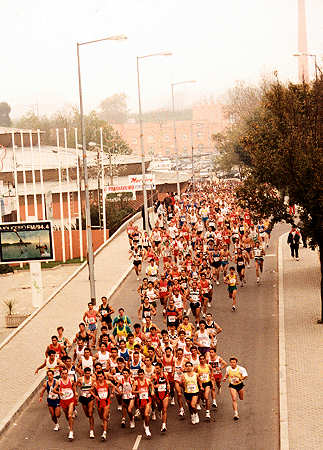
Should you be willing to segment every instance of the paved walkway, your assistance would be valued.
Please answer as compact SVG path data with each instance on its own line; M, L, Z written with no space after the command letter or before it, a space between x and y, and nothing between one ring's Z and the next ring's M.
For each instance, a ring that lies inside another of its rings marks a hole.
M323 423L322 419L323 413L323 387L322 366L323 344L323 326L317 324L317 320L320 316L320 270L318 253L304 248L300 248L300 261L291 260L289 247L286 242L287 238L283 242L283 258L285 313L286 350L287 368L287 391L289 443L291 450L322 449Z
M32 296L30 282L30 274L29 270L18 270L13 273L15 274L0 275L1 293L0 312L0 343L14 330L5 327L5 316L8 312L8 308L3 301L14 299L14 312L22 314L31 313L37 309L32 306ZM60 285L75 271L79 264L67 264L48 269L42 269L43 291L44 299L49 298Z
M24 400L28 398L41 381L44 375L44 369L38 375L34 375L35 368L45 360L44 352L50 341L50 336L56 333L57 325L63 325L65 329L65 335L69 338L74 337L77 330L79 321L82 314L87 308L87 304L90 298L88 275L88 270L86 266L74 279L61 290L59 294L44 307L9 343L0 350L0 399L0 431L7 422L8 418L14 413ZM100 252L95 259L96 296L98 300L102 295L109 295L120 279L131 265L128 252L128 239L124 230ZM136 222L139 226L142 220Z

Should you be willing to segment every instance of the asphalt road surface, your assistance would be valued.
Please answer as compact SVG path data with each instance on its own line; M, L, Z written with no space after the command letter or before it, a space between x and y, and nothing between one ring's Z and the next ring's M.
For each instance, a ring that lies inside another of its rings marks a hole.
M266 252L263 276L260 285L256 284L254 262L247 271L247 287L238 288L238 308L234 314L231 310L231 306L225 285L215 286L213 303L211 310L223 331L218 338L218 354L228 361L229 357L234 354L239 358L239 363L247 369L249 375L245 390L245 400L239 404L240 421L233 422L233 413L227 383L218 397L218 410L212 412L212 422L203 422L204 410L200 411L200 422L197 426L190 423L187 409L186 419L181 421L177 416L177 407L169 406L168 413L168 430L166 434L160 435L160 420L151 423L152 440L145 440L142 421L136 422L135 431L120 428L120 415L113 401L107 442L100 442L101 426L97 413L95 413L95 440L88 439L88 423L79 404L74 427L75 440L70 443L67 439L68 428L65 418L61 417L60 422L61 428L59 432L54 432L45 401L39 405L38 394L0 440L0 449L92 449L109 447L115 449L175 449L275 450L279 448L278 338L277 263L277 244L279 235L285 231L286 226L279 226L273 231L270 245ZM131 318L137 320L138 299L136 290L138 283L133 271L112 298L111 303L115 306L124 306ZM157 324L162 325L159 307Z

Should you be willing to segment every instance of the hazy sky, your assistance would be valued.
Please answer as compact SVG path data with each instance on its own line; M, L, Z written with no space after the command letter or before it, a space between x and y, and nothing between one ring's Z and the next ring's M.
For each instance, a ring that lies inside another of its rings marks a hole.
M76 61L76 42L96 39L117 34L126 34L129 40L117 42L108 41L80 48L83 79L85 109L95 108L104 98L118 92L126 92L129 106L133 111L137 110L136 56L166 50L173 52L172 57L156 57L141 62L143 105L144 110L169 106L170 102L170 82L196 78L198 83L177 88L176 105L181 107L201 98L212 95L216 98L237 81L257 82L262 74L277 70L282 79L297 80L297 58L292 56L297 50L297 0L75 0L0 0L2 45L0 78L1 82L0 101L8 101L12 107L12 116L17 116L31 109L33 104L39 104L39 114L49 113L78 102L77 68ZM323 54L323 0L306 0L309 52Z

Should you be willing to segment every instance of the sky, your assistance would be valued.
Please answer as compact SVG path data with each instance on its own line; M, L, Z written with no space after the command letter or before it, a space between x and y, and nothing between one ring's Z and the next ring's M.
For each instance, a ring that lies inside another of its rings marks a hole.
M127 95L128 105L132 112L138 112L136 57L163 51L172 52L172 56L161 56L139 60L143 111L171 107L171 83L195 79L196 83L176 87L175 100L176 108L180 109L202 99L219 98L240 79L251 84L258 82L263 75L278 71L280 79L297 81L297 58L292 56L297 50L297 0L72 0L0 0L2 37L0 83L0 101L7 101L12 107L11 117L17 117L33 109L41 114L51 114L78 104L78 92L76 43L122 34L129 38L125 41L107 41L81 47L80 52L85 112L97 107L104 98L123 92ZM306 0L308 51L319 55L323 55L323 0ZM312 70L314 62L308 61Z

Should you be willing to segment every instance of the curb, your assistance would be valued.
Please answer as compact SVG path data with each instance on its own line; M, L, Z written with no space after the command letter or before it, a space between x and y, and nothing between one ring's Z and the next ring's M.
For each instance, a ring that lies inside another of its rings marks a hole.
M289 441L288 418L287 384L287 372L286 349L285 322L284 288L283 258L283 238L284 240L289 233L284 233L279 237L278 248L278 262L279 284L279 292L278 296L279 302L279 398L280 420L280 450L289 450Z

